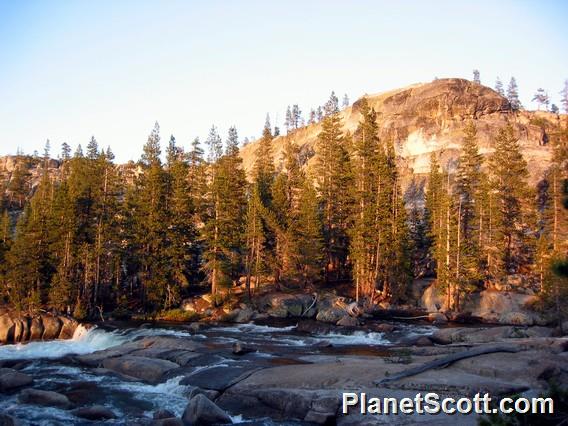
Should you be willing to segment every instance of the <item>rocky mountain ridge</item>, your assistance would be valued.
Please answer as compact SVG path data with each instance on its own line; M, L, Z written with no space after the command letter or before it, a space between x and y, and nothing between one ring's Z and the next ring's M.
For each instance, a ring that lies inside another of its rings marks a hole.
M413 176L423 176L428 173L431 152L439 153L442 166L453 169L458 158L463 137L463 128L468 120L473 120L477 128L480 151L486 157L493 152L494 140L498 130L509 123L514 128L529 166L531 184L538 182L547 168L551 157L550 137L560 126L566 115L540 111L513 111L508 101L492 89L464 79L452 78L435 80L365 97L377 113L381 139L393 138L398 153L403 186L407 186ZM321 130L321 123L315 123L295 130L286 135L278 136L273 140L273 155L277 169L282 168L284 147L287 141L298 145L306 170L312 175L318 156L317 138ZM26 163L31 179L30 190L40 181L42 163L41 159L28 156L0 156L0 182L4 182L4 187L13 178L18 162ZM340 112L344 131L354 133L361 118L360 99ZM258 141L244 145L240 150L244 167L250 177L254 166ZM139 173L135 164L131 162L120 166L126 174L133 175ZM58 178L60 161L52 159L49 163L50 174Z
M542 111L513 111L508 101L492 89L467 80L454 78L435 80L429 83L417 84L388 92L366 96L370 105L377 113L380 129L380 139L392 138L400 158L400 164L406 183L414 175L428 174L430 154L435 151L441 155L441 164L452 169L459 154L463 136L463 128L468 120L473 120L477 128L480 151L486 156L493 152L494 139L499 129L510 123L514 128L529 166L532 183L538 181L550 162L551 151L548 143L550 136L560 125L565 116ZM318 155L317 137L321 130L321 124L317 123L296 130L287 135L276 137L273 142L273 153L277 168L281 167L283 149L288 140L300 147L303 157L307 158L306 167L309 171L316 164ZM344 131L354 133L361 118L360 99L351 106L340 112ZM258 142L253 142L241 149L245 169L250 173L253 169Z

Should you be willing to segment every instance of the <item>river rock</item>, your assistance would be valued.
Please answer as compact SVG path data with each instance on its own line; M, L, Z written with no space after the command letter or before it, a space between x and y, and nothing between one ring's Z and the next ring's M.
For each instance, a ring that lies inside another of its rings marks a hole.
M42 322L44 327L44 331L42 335L42 340L48 340L57 339L60 334L62 326L62 322L59 318L54 316L50 314L42 315Z
M30 328L30 340L40 340L44 332L44 328L41 316L36 316L31 319Z
M339 321L337 321L336 325L340 326L351 327L355 327L359 324L357 318L348 315L344 315Z
M15 325L14 321L9 313L6 312L0 315L0 343L5 344L13 342Z
M158 383L166 372L179 367L179 365L173 362L165 360L129 355L119 357L106 359L103 362L103 367L109 369L118 373L133 377L152 383Z
M379 332L388 333L389 333L395 330L395 326L393 324L385 323L381 323L374 327L375 330Z
M0 368L0 392L7 392L17 388L30 385L33 381L32 377L28 375L9 368Z
M345 311L340 308L331 307L326 309L320 310L319 311L316 316L316 320L324 322L333 323L335 324L342 319L345 315Z
M78 326L79 325L77 321L66 317L60 317L61 323L62 321L62 325L58 338L61 339L71 339L73 336Z
M55 392L36 389L24 389L18 396L19 403L55 407L65 409L69 408L71 404L69 400L65 395Z
M70 411L74 416L94 421L102 421L110 419L115 419L116 417L113 411L101 405L94 405L89 407L83 407Z
M433 342L427 337L426 336L422 336L417 339L415 343L416 346L423 347L433 346Z
M428 320L432 322L434 324L444 324L448 322L447 316L442 313L438 312L433 312L435 313L430 313L428 316Z
M312 316L315 314L315 310L311 308L314 300L314 296L307 294L270 293L261 299L259 305L262 309L266 311L270 316L282 318L289 317Z
M182 416L182 423L187 426L201 425L205 426L209 425L224 424L232 424L232 420L224 411L202 394L198 394L191 399L186 408Z

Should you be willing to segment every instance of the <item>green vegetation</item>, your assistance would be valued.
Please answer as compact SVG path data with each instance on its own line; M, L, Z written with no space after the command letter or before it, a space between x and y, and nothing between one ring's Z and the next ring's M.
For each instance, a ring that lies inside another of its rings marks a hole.
M32 160L41 165L42 178L30 197L29 159L18 162L2 204L0 220L0 289L2 300L20 309L31 311L47 307L83 318L98 318L112 311L122 318L129 311L171 320L186 320L186 314L178 308L184 296L209 290L213 301L226 301L234 287L243 284L250 299L259 287L271 282L278 289L329 286L352 281L353 294L362 304L405 302L414 274L425 274L423 263L431 265L449 309L461 311L469 294L488 281L496 282L514 273L529 276L541 285L542 307L561 319L568 294L568 286L562 274L568 227L563 197L566 175L568 129L549 134L554 154L548 171L536 189L528 186L528 169L512 127L506 126L494 135L495 151L485 163L479 150L474 122L464 124L462 151L456 164L432 154L425 192L416 191L405 201L394 140L379 138L380 119L364 98L357 104L362 117L354 134L344 133L336 95L332 95L321 111L316 161L311 169L304 167L306 158L290 137L285 143L280 169L275 167L272 129L268 117L256 149L256 161L247 180L240 155L237 129L231 127L225 144L214 126L209 133L207 160L197 138L185 152L171 135L163 157L158 123L149 136L138 164L116 166L111 149L100 149L94 136L88 143L85 155L80 145L73 156L67 143L63 145L58 177L49 172L49 144L42 159ZM299 127L292 108L290 127Z

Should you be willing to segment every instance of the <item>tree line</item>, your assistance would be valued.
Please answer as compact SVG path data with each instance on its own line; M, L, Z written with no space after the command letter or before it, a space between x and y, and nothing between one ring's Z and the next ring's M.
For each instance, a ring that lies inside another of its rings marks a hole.
M274 137L268 116L258 143L254 167L247 177L240 157L237 129L231 127L224 143L214 126L206 139L207 157L197 137L186 151L171 136L166 145L164 162L159 124L151 131L135 169L115 165L111 149L102 150L92 137L84 154L80 146L72 156L70 146L63 144L58 179L50 175L48 146L43 156L40 181L30 199L17 197L10 201L23 207L15 225L6 208L0 222L0 279L2 299L20 309L31 310L48 307L83 318L122 308L152 312L176 308L183 298L206 287L217 304L236 286L242 285L251 299L262 285L303 288L352 283L355 297L362 303L404 303L418 268L429 262L449 308L460 311L469 292L482 287L487 280L498 280L511 274L533 275L558 310L563 283L549 272L551 263L566 252L566 215L561 206L562 189L565 184L567 127L551 137L554 158L539 188L529 188L527 166L512 127L507 125L494 137L495 151L486 164L479 152L475 123L465 125L461 154L456 164L446 163L433 153L426 193L410 202L404 197L394 140L380 137L377 114L364 98L360 101L361 120L354 133L344 132L335 95L331 96L316 145L316 167L305 169L298 146L286 139L281 166L276 168L272 146ZM13 174L21 186L26 180L24 170Z

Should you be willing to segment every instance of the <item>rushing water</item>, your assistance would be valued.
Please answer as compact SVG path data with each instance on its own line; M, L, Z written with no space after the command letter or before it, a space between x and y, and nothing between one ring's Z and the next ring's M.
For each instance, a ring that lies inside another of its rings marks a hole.
M393 344L413 336L431 334L434 327L398 324L395 332L387 334L374 331L358 330L344 334L336 332L325 334L312 334L297 332L295 324L260 325L251 323L247 324L206 327L196 335L181 326L136 328L129 327L108 331L98 328L78 327L73 339L0 346L0 362L9 365L20 363L18 369L34 377L34 388L58 391L79 399L85 405L105 405L117 415L117 420L111 420L104 423L120 425L139 424L139 420L151 418L153 412L159 409L166 409L180 417L187 403L190 387L180 384L183 376L173 377L162 383L154 385L136 381L126 381L114 375L104 374L97 370L73 363L68 356L88 354L148 336L170 336L202 342L206 350L203 354L211 354L210 362L196 368L189 374L195 374L209 368L231 368L247 362L277 365L288 362L300 362L299 357L316 354L366 354L377 355ZM55 408L24 405L17 402L17 394L7 395L0 394L0 412L10 414L32 425L59 425L90 424L76 418L68 411ZM228 356L232 344L238 341L243 342L255 351L246 360ZM250 421L235 413L233 423L245 424ZM261 420L261 424L272 425L271 420Z

